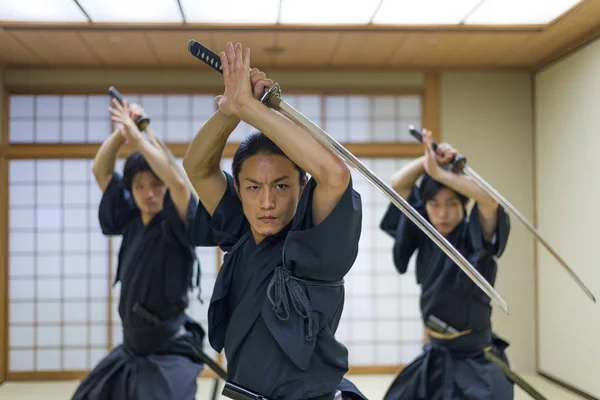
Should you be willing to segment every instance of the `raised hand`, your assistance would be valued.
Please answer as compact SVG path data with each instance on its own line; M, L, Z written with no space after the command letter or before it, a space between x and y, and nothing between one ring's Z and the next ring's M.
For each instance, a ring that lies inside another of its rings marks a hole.
M225 91L222 96L218 96L216 100L220 110L225 114L231 116L238 116L242 107L254 99L250 78L250 49L247 47L242 55L242 46L239 42L234 47L232 43L228 41L226 52L221 52L220 57L223 70L223 74L225 86Z
M109 108L109 111L112 115L111 120L119 124L119 131L128 142L136 147L143 138L132 117L134 114L129 108L125 99L121 105L116 99L112 99L112 107Z
M142 106L139 105L134 103L129 106L129 109L130 115L133 120L133 121L137 121L138 119L144 115L144 111L142 107Z
M437 146L436 153L436 160L439 165L443 166L447 165L451 163L454 157L458 155L458 151L451 146L447 143L442 143Z
M266 78L266 74L258 69L254 68L250 70L250 77L251 85L253 89L253 95L255 99L260 100L264 93L265 88L271 88L274 84L273 80Z
M440 166L437 159L438 157L433 149L432 142L431 131L423 129L422 134L422 141L424 148L424 156L423 165L426 172L429 176L434 177L440 171Z

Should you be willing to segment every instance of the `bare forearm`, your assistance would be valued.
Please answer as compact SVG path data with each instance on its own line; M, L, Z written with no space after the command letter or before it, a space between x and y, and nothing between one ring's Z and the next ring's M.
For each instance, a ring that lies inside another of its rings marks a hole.
M467 197L472 199L477 203L481 230L486 241L491 241L497 226L497 220L499 204L489 195L469 178L463 175L459 175L445 170L440 170L436 175L434 179L455 191Z
M162 149L158 148L148 141L142 140L136 144L136 148L140 151L157 177L166 184L169 188L178 190L183 186L185 186L185 182L179 175L175 169L170 163L166 155Z
M457 174L441 169L437 172L433 178L433 179L453 190L477 202L482 207L489 208L493 208L497 206L497 202L474 182L466 176Z
M194 137L187 150L183 162L184 169L193 182L194 177L202 178L216 172L220 171L220 164L222 156L227 140L230 135L240 122L239 118L227 116L218 110L207 122Z
M121 147L125 144L125 140L121 134L117 130L110 135L108 139L103 142L95 156L92 171L101 190L105 190L114 172L118 153Z
M250 101L243 108L241 114L244 121L260 130L268 137L296 164L309 173L319 183L334 184L339 181L340 186L347 185L349 178L349 172L343 161L319 143L304 129L287 119L277 114L257 101Z
M424 157L422 156L412 161L407 165L395 173L392 178L392 187L402 198L406 199L410 194L415 183L419 177L425 173L423 162Z

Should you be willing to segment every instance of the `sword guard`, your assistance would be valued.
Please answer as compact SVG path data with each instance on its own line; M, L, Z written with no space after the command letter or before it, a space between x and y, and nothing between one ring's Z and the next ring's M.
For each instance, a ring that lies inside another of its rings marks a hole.
M140 131L144 131L148 126L150 123L150 118L145 114L137 118L135 122L137 126ZM117 89L112 86L111 85L108 92L110 96L114 99L116 99L122 106L124 99L123 97Z
M268 107L273 109L278 110L281 102L281 89L279 84L275 83L272 87L265 91L264 95L261 98L261 102Z
M451 163L453 167L452 169L454 173L462 172L466 166L467 162L466 156L462 155L457 155L452 158ZM410 134L414 137L420 142L422 143L422 133L418 130L412 125L409 125L408 129ZM438 143L432 140L432 144L434 151L437 150Z

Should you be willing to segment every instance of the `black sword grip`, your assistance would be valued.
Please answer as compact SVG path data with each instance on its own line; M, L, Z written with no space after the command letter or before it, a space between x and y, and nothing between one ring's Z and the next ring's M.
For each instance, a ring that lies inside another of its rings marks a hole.
M222 395L231 399L238 400L268 400L267 398L246 388L234 383L230 381L226 381L222 393Z
M220 73L223 73L220 56L201 44L196 41L192 39L188 43L187 49L190 54L195 57L204 62L208 66Z
M462 171L466 165L466 157L462 155L456 155L452 157L451 163L456 171ZM409 125L408 129L410 134L422 144L423 137L421 131L417 130L413 125ZM438 147L438 143L432 140L432 146L435 152Z
M187 48L188 52L193 56L197 58L203 62L208 66L214 70L222 74L223 70L220 58L220 56L201 44L196 41L192 39L188 42ZM264 87L263 97L270 89L270 88Z
M137 126L141 131L145 130L150 123L150 118L146 115L145 114L141 116L135 121ZM124 100L123 96L119 93L117 89L112 86L111 85L108 92L111 97L115 99L122 105Z

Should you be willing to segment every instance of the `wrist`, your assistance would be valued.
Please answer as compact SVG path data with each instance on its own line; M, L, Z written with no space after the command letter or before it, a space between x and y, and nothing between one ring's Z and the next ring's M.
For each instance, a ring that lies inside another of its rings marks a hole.
M239 110L238 114L241 120L242 120L251 125L253 124L248 120L257 114L257 108L264 107L264 106L261 102L253 98L252 97L239 106Z
M222 110L219 109L217 110L218 116L222 121L222 122L226 124L237 125L241 120L239 116L233 114L229 115L225 114Z
M452 175L452 173L445 170L438 165L437 167L432 170L430 176L435 180L443 184L444 184L448 181L449 175Z

